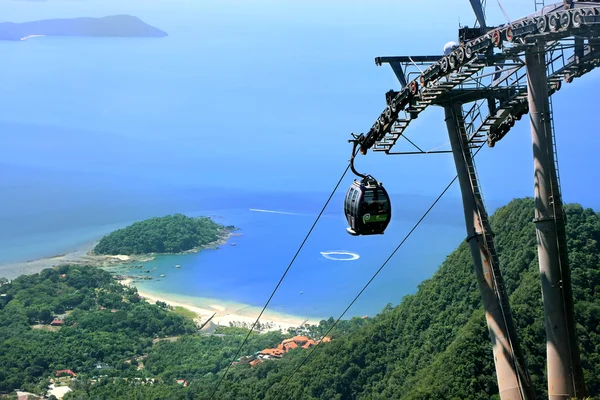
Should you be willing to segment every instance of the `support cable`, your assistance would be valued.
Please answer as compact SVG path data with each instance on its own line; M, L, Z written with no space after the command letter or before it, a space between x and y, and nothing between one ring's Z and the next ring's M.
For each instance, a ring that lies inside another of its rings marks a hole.
M396 253L417 228L457 179L459 175L456 175L444 189L423 215L415 224L384 262L346 308L324 335L325 337L331 332L352 306L358 299L387 264ZM282 389L285 389L288 383L296 373L306 362L323 341L319 341L312 349L286 380L283 385ZM483 146L480 146L474 154L474 158ZM281 390L276 393L277 395Z
M314 222L296 252L271 294L252 326L250 330L229 363L224 373L220 378L211 393L210 398L212 399L217 391L221 383L226 376L233 362L239 355L243 347L247 342L250 336L270 302L292 266L303 247L331 200L345 176L350 168L351 164L348 164L342 175L335 186ZM353 153L353 158L358 153L358 149Z

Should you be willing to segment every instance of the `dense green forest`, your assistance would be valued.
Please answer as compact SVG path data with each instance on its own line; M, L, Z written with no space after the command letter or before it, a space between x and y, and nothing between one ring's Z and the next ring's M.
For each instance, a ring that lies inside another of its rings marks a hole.
M137 302L135 289L115 289L107 274L98 270L70 266L19 279L0 290L11 294L0 301L0 340L7 353L0 352L0 373L0 391L24 385L42 385L48 373L58 368L74 368L80 375L65 400L106 398L115 399L353 399L498 399L491 347L468 247L464 242L445 261L431 279L422 282L414 295L405 296L397 307L389 305L377 316L369 319L355 318L342 323L330 342L319 346L308 361L292 376L293 372L311 350L293 349L279 360L265 362L256 366L234 365L215 394L211 396L215 384L244 337L244 330L229 328L219 330L220 335L203 335L191 332L190 322L156 306ZM547 399L545 377L545 336L537 258L532 199L519 199L498 210L491 219L519 336L538 397ZM568 242L576 309L577 329L586 381L590 396L600 400L600 215L576 205L568 205L566 209ZM43 332L32 329L30 325L48 317L45 308L74 307L67 325L58 332ZM248 355L263 348L275 346L285 336L279 333L253 334L241 354ZM100 360L113 366L105 378L91 385L88 378L94 374L93 365ZM151 338L160 334L183 334L177 341L152 344ZM332 318L311 329L310 335L319 338L333 322ZM153 318L154 323L129 317L138 307ZM144 368L140 370L126 361L143 354ZM143 384L128 377L156 378L155 384ZM174 379L187 379L189 387L175 383ZM57 274L72 268L65 281ZM173 323L166 323L166 317L173 318ZM111 314L109 306L118 311Z
M124 286L115 281L110 273L95 267L83 266L60 266L32 275L22 276L10 282L5 279L0 280L0 394L19 388L40 394L48 384L48 380L57 370L70 369L78 375L75 387L88 387L93 376L104 375L108 381L114 379L154 378L165 384L174 383L174 379L189 379L193 376L215 373L222 369L241 343L247 330L236 328L221 328L212 336L200 335L194 322L169 310L166 304L152 305L140 300L137 289ZM277 332L265 334L253 334L247 344L247 351L253 352L278 345L285 336ZM63 326L49 326L56 317L64 320ZM163 337L178 337L179 342L159 341ZM145 368L137 369L143 363Z
M113 232L101 239L94 249L94 253L98 254L119 255L127 255L157 253L177 253L189 250L212 243L218 240L222 232L234 230L232 226L225 227L206 217L194 218L185 216L180 213L163 217L157 217L134 223L127 227Z

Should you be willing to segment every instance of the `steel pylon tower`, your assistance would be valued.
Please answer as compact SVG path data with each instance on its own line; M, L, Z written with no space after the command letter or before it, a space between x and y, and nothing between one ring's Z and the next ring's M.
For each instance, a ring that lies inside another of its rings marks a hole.
M479 26L459 28L459 42L444 55L376 57L375 65L390 64L402 87L399 91L386 92L386 107L367 133L358 136L362 155L370 149L387 154L430 154L444 151L425 152L408 140L418 151L392 151L410 124L426 108L433 105L444 107L447 126L462 193L467 235L483 300L490 335L494 345L494 357L501 399L530 399L534 396L519 345L484 203L473 159L473 150L485 146L494 147L525 114L530 113L535 171L535 217L547 339L548 391L551 400L582 399L586 394L576 337L564 221L550 99L562 86L563 81L569 83L600 65L600 2L567 0L546 7L542 0L535 0L536 13L503 25L491 27L487 25L481 0L470 0Z

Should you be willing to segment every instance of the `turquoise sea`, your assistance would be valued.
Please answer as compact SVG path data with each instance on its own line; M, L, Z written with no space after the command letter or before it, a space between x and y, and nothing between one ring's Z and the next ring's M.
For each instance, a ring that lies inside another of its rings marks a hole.
M398 16L412 13L403 2L376 1L340 8L335 3L307 2L252 2L134 1L128 2L55 0L44 2L5 2L2 18L18 22L43 18L132 14L170 33L161 39L39 37L17 42L0 42L0 139L0 264L30 260L71 251L133 221L176 212L214 216L217 221L238 226L240 235L219 249L180 256L164 256L148 263L154 275L166 274L164 279L142 284L150 291L223 299L260 307L270 294L346 165L350 154L349 132L365 132L384 107L384 92L399 87L390 69L373 65L375 56L399 54L436 54L456 33L456 23L448 23L447 12L470 13L467 3L438 10L421 41L398 39L415 32L415 26L398 24ZM348 175L271 303L272 310L307 316L335 316L340 313L456 173L451 156L447 155L392 157L371 153L357 160L357 168L381 179L392 196L394 220L383 237L349 237L342 214L342 198L352 178ZM453 187L350 311L350 315L371 315L415 290L465 237L458 187ZM589 185L598 169L598 136L590 137L586 147L568 139L567 132L584 132L593 125L593 117L580 114L580 104L592 104L590 86L599 82L596 73L558 93L554 101L565 199L598 208L600 201ZM529 127L525 117L501 143L478 156L479 172L490 213L513 198L533 195L533 175ZM426 150L448 143L441 110L431 109L413 122L407 135ZM339 250L358 255L355 260L331 260L320 253Z

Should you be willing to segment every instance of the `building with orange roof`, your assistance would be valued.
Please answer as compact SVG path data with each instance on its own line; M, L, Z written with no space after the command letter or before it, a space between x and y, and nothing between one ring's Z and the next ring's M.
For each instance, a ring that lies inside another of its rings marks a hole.
M64 369L66 370L59 370L55 372L55 376L59 376L67 374L72 376L75 377L76 377L76 373L69 369Z
M270 349L268 348L263 350L259 353L265 356L269 356L273 357L280 358L283 356L284 352L284 350L280 349Z
M304 344L310 340L308 337L304 336L296 336L292 339L296 344L301 345L303 345Z
M263 360L259 358L256 359L251 361L249 364L251 367L255 367L254 366L259 364L263 362Z
M307 349L318 344L318 342L305 336L295 336L295 337L283 340L276 348L268 348L254 354L254 357L259 357L250 362L251 367L258 364L258 363L263 362L263 359L268 359L272 357L277 358L282 358L284 354L291 350L301 347ZM319 341L330 342L332 339L326 336Z
M289 342L284 344L283 343L283 348L286 352L298 347L298 345L296 342L292 341Z

